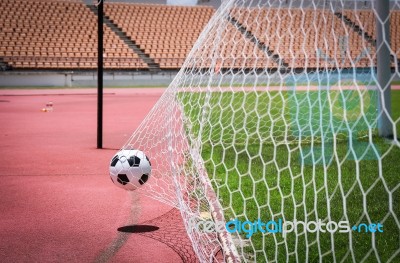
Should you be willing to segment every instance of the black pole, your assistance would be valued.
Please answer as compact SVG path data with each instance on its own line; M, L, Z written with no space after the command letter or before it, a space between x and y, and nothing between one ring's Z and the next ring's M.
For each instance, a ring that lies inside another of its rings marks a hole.
M98 87L97 94L98 99L97 118L97 148L100 149L103 147L103 109L103 8L104 0L99 0L97 7L98 11L98 74L97 78L98 82Z

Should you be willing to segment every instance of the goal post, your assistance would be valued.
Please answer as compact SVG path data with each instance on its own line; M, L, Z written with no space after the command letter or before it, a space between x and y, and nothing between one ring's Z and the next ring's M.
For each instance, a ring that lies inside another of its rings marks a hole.
M397 176L400 166L400 110L393 101L400 99L400 91L390 82L399 80L400 32L392 27L382 31L392 33L390 42L387 33L378 33L377 28L385 28L377 14L383 15L373 3L365 5L359 1L291 0L225 0L216 12L195 43L183 66L168 88L123 148L135 148L144 151L152 163L152 176L139 192L178 208L194 250L200 262L304 262L313 261L336 262L395 262L400 254L400 183ZM400 0L394 0L389 11L391 24L400 22ZM386 46L386 60L380 60L381 46ZM395 135L392 140L385 139L391 134ZM382 40L377 39L380 34L386 35ZM392 55L388 62L387 51Z
M390 0L375 0L376 12L376 23L377 37L376 41L377 53L377 73L379 86L382 90L379 101L382 112L379 122L379 135L385 137L389 138L393 137L393 128L390 120L391 110L391 84L390 86L391 78L391 64L390 43L390 27L392 26L390 23Z

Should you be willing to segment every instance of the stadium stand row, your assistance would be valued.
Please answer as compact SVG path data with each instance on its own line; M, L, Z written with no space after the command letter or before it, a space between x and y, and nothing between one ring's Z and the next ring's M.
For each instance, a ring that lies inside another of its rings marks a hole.
M210 7L185 7L158 5L143 5L121 4L111 3L105 6L105 14L108 16L133 40L162 68L180 68L200 33L211 17L214 13L214 9Z
M187 66L193 68L209 68L213 66L215 67L215 72L225 68L265 68L274 69L278 68L278 64L274 61L272 57L268 56L266 52L261 49L253 42L246 38L244 34L235 28L235 26L227 21L224 22L227 24L220 24L225 29L220 32L219 28L213 28L209 34L217 36L217 40L227 44L218 46L212 45L213 37L207 37L208 42L204 43L198 50L196 50L194 55L195 59ZM212 60L216 55L220 58L217 62Z
M225 68L257 67L274 69L281 65L288 68L346 68L354 66L362 68L371 67L375 60L375 23L372 11L347 11L340 15L327 11L320 11L278 8L269 9L234 9L225 23L229 23L228 29L217 33L230 44L233 37L236 46L228 45L218 47L219 50L201 50L203 61L197 61L195 67L207 68L211 66L212 52L219 52L222 61L217 61L218 67ZM0 59L14 69L95 69L97 65L97 18L87 5L78 0L0 0ZM183 7L160 5L117 3L106 3L105 8L105 16L151 59L163 70L180 68L200 33L215 12L212 7ZM140 56L109 27L104 24L104 69L149 70L149 67ZM397 51L396 57L400 59L400 28L396 25L400 25L400 11L391 11L391 45L393 50ZM357 32L362 29L370 39ZM245 20L248 28L242 27ZM331 37L323 38L322 33ZM248 21L257 21L252 24ZM315 27L316 22L320 27Z
M23 69L27 68L44 69L93 69L97 67L97 18L82 2L8 0L0 0L0 7L0 30L0 57L12 67ZM104 57L105 68L112 69L146 69L147 65L120 39L106 26L104 26Z
M343 15L355 23L355 25L365 32L374 39L376 39L376 23L373 12L369 11L359 11L357 12L345 11ZM400 11L392 11L390 15L390 20L391 28L390 26L391 48L392 50L397 51L396 55L399 60L400 58L400 26L399 28L400 22Z
M370 67L370 58L374 58L375 50L372 44L352 30L335 16L332 12L320 10L280 9L272 9L236 9L231 14L241 25L245 20L248 26L250 21L258 21L249 25L247 30L253 34L260 42L265 43L273 53L285 61L289 68L347 68L352 67L352 62L356 62L354 66L363 68ZM314 27L317 23L318 27Z

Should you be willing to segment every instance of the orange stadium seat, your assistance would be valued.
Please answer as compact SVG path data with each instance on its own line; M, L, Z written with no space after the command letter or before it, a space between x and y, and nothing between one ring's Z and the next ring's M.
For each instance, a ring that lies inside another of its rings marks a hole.
M97 38L97 18L82 1L76 0L69 1L61 0L0 0L0 12L0 55L7 63L15 68L68 69L94 69L98 66L96 62ZM110 58L124 59L128 58L140 60L137 54L132 50L110 29L104 24L105 69L109 65L114 70L114 64L107 63ZM141 60L140 69L148 69L147 64ZM50 62L48 58L55 58L58 62ZM133 64L126 69L138 69ZM34 62L29 62L32 58ZM71 58L75 60L70 62Z

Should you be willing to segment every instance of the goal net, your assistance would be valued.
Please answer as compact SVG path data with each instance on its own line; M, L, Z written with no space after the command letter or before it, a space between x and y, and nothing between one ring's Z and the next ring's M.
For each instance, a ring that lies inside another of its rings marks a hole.
M400 131L399 85L400 33L400 1L390 1L390 16L382 17L376 1L268 0L225 0L199 37L183 66L169 87L123 148L133 148L143 150L152 162L152 176L141 191L149 196L178 208L198 259L202 262L364 262L395 262L400 256L400 185L399 181L400 161L400 145L398 139ZM386 64L378 62L385 54L388 59ZM389 21L391 25L389 32L384 30Z

